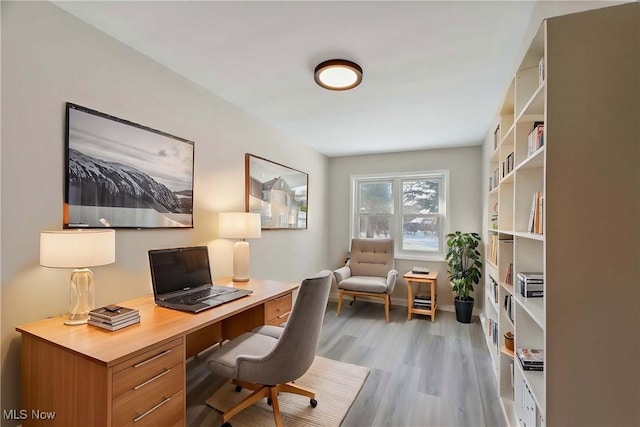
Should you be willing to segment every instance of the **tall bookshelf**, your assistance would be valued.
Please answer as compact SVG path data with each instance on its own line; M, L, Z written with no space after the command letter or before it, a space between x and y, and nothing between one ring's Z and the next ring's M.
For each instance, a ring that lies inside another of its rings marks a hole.
M640 258L640 8L637 2L547 19L542 23L508 88L496 120L497 127L484 142L491 145L488 161L489 188L486 194L487 213L484 306L481 318L498 385L500 400L509 426L602 425L637 425L640 419L637 365L640 346L640 325L639 270L636 266ZM513 353L504 346L504 334L509 331L515 334L515 348L544 349L544 371L524 370ZM544 275L544 297L526 298L517 293L517 273L538 271ZM543 122L543 145L532 150L529 134ZM507 271L511 271L512 282L508 284Z

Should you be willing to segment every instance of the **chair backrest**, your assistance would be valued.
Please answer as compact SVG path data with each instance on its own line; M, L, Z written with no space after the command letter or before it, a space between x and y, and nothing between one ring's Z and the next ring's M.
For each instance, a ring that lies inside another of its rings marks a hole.
M349 265L352 276L371 276L386 277L388 272L394 268L394 244L392 239L375 239L353 238L351 246L351 253Z
M320 334L329 294L332 275L331 271L323 270L313 277L303 280L300 286L297 298L281 337L273 351L264 358L258 371L252 374L252 382L263 384L280 384L296 380L308 370L316 355Z

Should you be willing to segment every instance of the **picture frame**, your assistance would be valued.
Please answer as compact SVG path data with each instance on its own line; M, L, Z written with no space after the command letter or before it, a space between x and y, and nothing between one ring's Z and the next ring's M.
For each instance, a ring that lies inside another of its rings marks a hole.
M75 104L66 102L65 155L65 188L63 220L63 228L121 228L144 229L169 228L193 228L194 142L173 135Z
M284 165L246 152L245 157L245 207L247 212L260 213L262 230L278 230L282 229L293 230L308 229L308 174Z

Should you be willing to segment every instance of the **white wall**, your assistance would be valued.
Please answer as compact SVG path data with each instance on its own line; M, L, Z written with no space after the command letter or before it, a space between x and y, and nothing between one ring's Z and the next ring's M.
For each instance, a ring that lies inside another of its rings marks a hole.
M329 238L329 264L333 269L341 266L347 254L349 242L350 190L350 176L355 175L381 173L416 172L447 169L450 174L450 200L448 208L451 231L458 230L481 233L481 209L482 191L481 186L484 181L481 175L482 150L480 146L462 148L429 150L399 153L337 157L331 158L329 164L329 186L332 204L329 216L330 227ZM398 259L395 267L402 275L416 265L428 266L432 270L437 270L439 275L437 289L439 307L453 306L453 297L447 277L446 263L417 261ZM392 296L395 304L406 304L407 293L405 281L399 279ZM476 291L481 290L482 286L477 286ZM335 298L335 288L332 294Z
M327 181L328 159L142 55L80 21L48 2L8 2L2 1L2 95L1 222L2 236L1 305L2 409L20 409L20 340L14 326L67 312L69 270L39 267L39 232L44 229L61 229L64 179L64 110L66 100L195 141L194 230L117 230L116 235L116 264L93 268L96 279L96 304L103 305L151 293L147 249L208 243L211 250L214 277L230 276L232 272L232 240L217 239L216 212L244 210L244 153L249 152L309 173L309 229L301 231L264 231L261 239L251 241L253 276L296 282L327 266Z

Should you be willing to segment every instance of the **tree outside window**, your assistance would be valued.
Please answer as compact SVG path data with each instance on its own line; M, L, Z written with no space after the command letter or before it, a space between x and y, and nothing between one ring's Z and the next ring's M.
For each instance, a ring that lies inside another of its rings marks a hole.
M445 188L448 172L439 172L402 176L352 177L352 197L354 209L352 213L353 237L372 238L393 238L396 243L396 254L419 258L426 255L441 255L446 212L446 195Z

